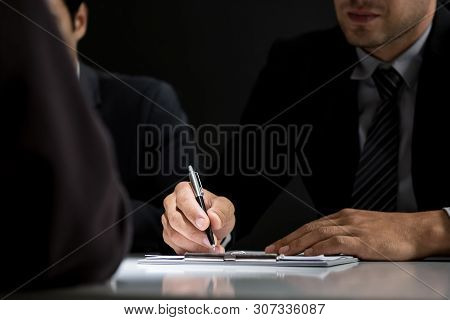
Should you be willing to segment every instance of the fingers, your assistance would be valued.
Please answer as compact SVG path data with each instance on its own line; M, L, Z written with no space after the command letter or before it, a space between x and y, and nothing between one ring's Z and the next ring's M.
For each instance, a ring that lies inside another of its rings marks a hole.
M212 249L204 230L210 225L216 236L219 241L232 231L235 223L234 212L234 207L230 200L223 197L217 197L212 193L205 190L205 201L210 207L207 215L198 204L192 191L190 184L186 182L178 185L173 193L164 199L164 205L165 211L162 220L164 228L164 241L178 252L183 253L187 251L194 252L206 252ZM223 247L217 246L216 252L224 251Z
M208 252L213 251L207 239L204 244L199 244L192 240L187 238L173 228L170 224L166 216L164 214L162 217L162 223L164 228L163 233L163 238L166 243L174 249L177 254L183 254L187 252ZM206 238L206 236L203 232L196 230L201 234Z
M194 194L190 185L188 182L182 182L176 186L174 193L176 207L178 208L191 223L193 225L197 227L198 229L203 231L207 229L210 223L209 219L207 215L202 209L196 200Z
M235 208L231 201L224 197L218 197L213 195L209 197L211 200L211 206L208 210L208 215L211 223L211 227L213 230L217 230L228 229L225 231L229 232L233 229L235 222L235 218L234 214Z
M339 226L340 222L338 216L334 219L328 218L324 218L314 221L303 226L298 229L287 236L277 241L271 245L267 247L265 251L268 253L279 253L280 249L288 245L293 241L302 237L311 232L320 228L324 228L334 226Z
M218 253L222 254L225 253L225 248L220 245L216 246L216 247L214 251L214 253Z
M344 236L349 235L348 228L339 226L322 226L310 232L303 236L292 241L285 246L279 249L279 254L292 255L298 254L304 252L308 248L312 247L316 244L331 238L339 236Z
M329 219L331 220L340 219L347 216L351 215L358 211L359 210L351 209L344 209L342 210L337 212L333 214L325 216L319 219L319 221L321 220L325 220Z
M183 255L186 251L183 249L177 246L172 243L169 243L169 241L165 239L165 236L163 232L163 238L166 244L170 246L175 252L178 255Z
M306 256L331 255L337 255L341 254L355 256L359 256L360 252L358 248L358 241L354 237L348 236L336 236L317 243L310 248L305 251Z
M348 217L353 214L357 210L351 209L344 209L334 214L326 216L305 225L290 234L282 239L279 240L266 248L266 252L271 253L278 253L280 249L288 245L288 244L296 239L300 238L312 231L323 227L334 226L340 226L345 225Z
M165 215L169 226L172 230L177 232L185 238L202 246L209 248L211 246L205 232L199 230L194 226L190 222L183 214L183 213L178 210L168 212L166 211Z
M164 229L163 235L165 242L173 248L177 253L181 252L183 253L187 251L200 252L208 251L211 247L205 233L199 230L191 224L191 223L177 208L175 194L170 194L164 201L165 211L161 219Z

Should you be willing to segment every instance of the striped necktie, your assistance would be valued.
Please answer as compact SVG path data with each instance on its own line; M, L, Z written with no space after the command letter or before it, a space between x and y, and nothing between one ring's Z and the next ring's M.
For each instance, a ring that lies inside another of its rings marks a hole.
M352 196L353 208L358 209L376 211L385 211L389 212L396 211L397 206L398 184L399 135L399 122L398 93L404 83L402 78L392 66L388 69L378 67L372 76L381 98L382 103L378 108L367 135L367 139L361 154L358 168L355 179L353 192Z

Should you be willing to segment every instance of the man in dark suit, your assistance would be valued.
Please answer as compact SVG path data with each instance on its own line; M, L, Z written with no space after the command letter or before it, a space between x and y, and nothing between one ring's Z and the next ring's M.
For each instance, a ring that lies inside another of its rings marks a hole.
M447 120L450 116L447 100L447 81L450 70L449 54L450 14L441 0L334 0L340 28L312 33L290 40L276 43L272 49L267 65L260 75L242 122L256 124L266 127L273 124L284 126L311 126L312 132L303 151L310 166L311 174L302 177L320 219L307 224L267 248L267 252L294 254L304 252L308 255L344 253L371 260L409 260L434 255L450 254L450 188L447 183L450 178L450 168L446 143L450 141ZM180 253L187 250L208 251L210 247L202 245L205 236L202 232L210 223L219 241L234 229L234 207L228 200L207 192L206 199L210 206L207 216L196 206L188 185L181 183L165 201L164 229L166 242ZM259 217L293 177L285 174L270 177L262 173L253 177L235 176L232 196L237 207L237 237L249 232ZM274 148L272 153L285 152Z
M84 0L48 0L49 6L57 21L78 72L82 90L90 106L98 111L112 136L122 180L132 200L133 207L138 210L133 214L134 228L134 238L132 251L149 252L160 252L168 249L164 244L160 219L162 212L161 201L169 192L161 193L182 178L174 173L180 171L175 167L176 161L169 161L178 157L178 145L182 129L171 133L162 131L163 126L170 127L186 124L187 118L179 103L175 92L169 84L152 78L110 74L96 70L80 62L76 49L80 40L86 35L88 21L88 8ZM163 153L159 161L147 162L149 158L158 159L155 148L146 144L146 133L152 133ZM166 171L156 174L146 174L156 168L160 168ZM146 125L153 125L152 131L146 130Z
M129 248L131 234L130 225L126 218L128 202L117 172L109 137L104 131L96 114L84 103L74 70L66 50L49 33L58 35L58 30L43 1L14 0L0 4L0 19L5 27L0 30L1 48L0 53L0 97L3 107L0 141L2 148L0 181L1 185L2 220L0 224L0 241L2 261L0 268L0 291L53 286L72 285L95 281L105 281L116 269ZM31 24L24 16L41 27Z

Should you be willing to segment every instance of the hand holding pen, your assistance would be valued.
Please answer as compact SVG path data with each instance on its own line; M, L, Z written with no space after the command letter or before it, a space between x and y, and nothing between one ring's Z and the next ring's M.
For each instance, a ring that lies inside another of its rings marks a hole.
M231 233L235 225L234 206L228 199L216 195L205 189L201 188L206 211L201 206L198 199L194 193L194 187L188 182L182 182L176 186L174 192L165 198L164 203L165 212L162 217L162 222L164 229L163 233L164 241L175 250L176 254L183 254L187 252L224 252L224 248L219 245L224 238ZM209 227L215 237L211 242L205 232ZM217 246L213 251L212 242Z

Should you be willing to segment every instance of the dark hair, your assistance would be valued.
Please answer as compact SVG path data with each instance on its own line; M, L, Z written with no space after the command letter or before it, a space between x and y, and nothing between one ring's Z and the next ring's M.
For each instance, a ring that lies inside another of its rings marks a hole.
M82 0L64 0L64 2L66 5L73 21L74 21L75 16L79 9L82 3L86 1Z

